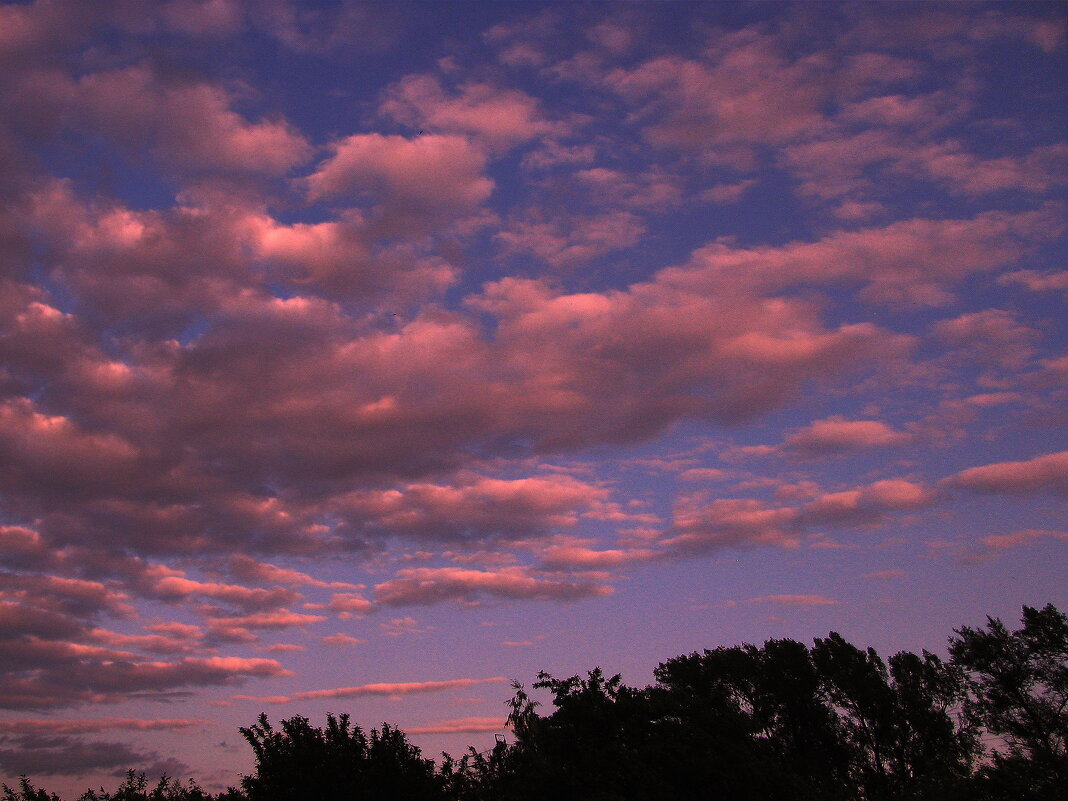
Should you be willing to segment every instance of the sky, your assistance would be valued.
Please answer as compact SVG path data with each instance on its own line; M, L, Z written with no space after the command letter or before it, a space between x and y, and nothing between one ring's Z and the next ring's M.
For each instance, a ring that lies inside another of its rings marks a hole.
M1064 2L965 3L295 2L288 0L40 0L0 6L0 780L28 773L51 790L109 786L129 767L195 778L210 790L238 782L252 760L236 729L256 719L347 712L365 728L396 723L429 755L490 747L504 726L511 683L600 667L643 686L659 661L696 650L790 636L808 643L834 629L859 646L944 653L951 630L996 616L1016 622L1023 604L1068 606L1068 264L1065 257L1068 89Z

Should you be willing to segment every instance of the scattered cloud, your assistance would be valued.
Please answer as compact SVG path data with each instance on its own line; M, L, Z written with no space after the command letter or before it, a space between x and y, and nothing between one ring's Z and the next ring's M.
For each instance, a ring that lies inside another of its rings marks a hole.
M440 734L465 733L504 732L507 727L507 722L503 718L483 717L470 717L444 721L426 725L408 726L405 731L412 734Z
M201 728L214 725L211 721L192 719L147 719L101 717L90 719L25 719L0 721L0 732L7 734L43 735L48 734L84 734L116 729L131 731L180 731L192 728Z
M1006 461L967 469L945 479L944 483L950 487L991 494L1024 494L1037 492L1068 493L1068 450L1039 456L1025 461Z
M812 499L795 507L774 505L757 498L719 498L709 501L703 493L681 497L676 505L672 526L658 545L674 556L713 552L727 548L748 548L762 546L776 546L790 549L799 547L806 529L822 526L848 527L878 525L892 514L922 509L933 505L938 499L937 493L921 484L903 479L887 479L864 486L832 492L815 491L801 494Z
M440 681L379 683L366 684L358 686L309 691L295 693L293 697L297 700L311 700L321 698L349 698L369 695L402 696L413 694L433 693L487 683L494 683L508 681L503 676L479 679L456 679Z
M1047 540L1059 540L1068 541L1068 532L1047 530L1025 529L1001 535L990 535L982 538L981 542L984 547L992 551L996 551L1025 546L1038 541Z
M548 600L571 601L610 594L613 588L593 579L572 578L559 579L536 573L526 567L506 567L495 570L480 570L447 568L419 568L399 570L396 578L375 586L375 597L383 606L423 605L447 601L473 602L481 596L486 596L516 600Z
M747 599L746 603L765 603L778 605L807 607L815 606L837 605L841 602L816 594L780 594L755 597Z
M1068 472L1064 317L1063 200L1068 153L1055 120L1065 50L1063 16L1043 6L741 7L729 13L696 5L516 9L513 4L426 5L419 26L385 4L172 0L157 4L51 2L0 5L0 614L0 707L18 713L0 727L0 768L72 776L139 765L178 769L157 752L94 738L163 732L181 755L200 718L115 717L143 703L259 704L434 692L503 678L333 686L320 655L351 647L368 675L385 675L455 626L475 675L539 638L478 627L464 616L520 615L511 632L546 630L525 617L546 600L632 609L638 633L649 597L670 605L682 560L726 559L744 578L751 549L820 577L810 595L764 595L731 604L831 605L868 551L896 566L861 577L937 584L944 560L1047 558L1060 542ZM497 732L497 718L456 718L430 704L416 733ZM986 593L1006 609L1019 586L1048 591L1052 569ZM1027 82L1028 103L1007 102L1002 86ZM851 600L834 614L881 614ZM295 69L264 69L273 53ZM577 642L592 624L573 614Z
M780 447L784 451L803 456L833 455L872 448L889 447L907 443L911 438L909 434L895 430L885 423L877 420L847 420L838 416L815 421L808 426L789 434Z
M380 113L413 128L443 134L468 134L483 142L490 150L505 150L533 139L566 132L566 126L545 119L538 107L538 100L521 91L500 88L488 83L474 82L466 83L452 91L446 89L439 78L431 74L407 76L389 89L379 109Z
M121 742L105 741L87 741L72 737L51 735L46 737L35 735L19 735L0 739L0 768L10 773L17 772L21 775L61 775L70 776L103 770L123 774L131 764L146 765L163 761L161 755L154 751L141 751ZM185 772L189 771L189 766L173 759L167 767Z
M326 636L322 638L321 642L325 645L333 647L344 648L352 647L356 645L366 643L366 640L354 637L341 633Z

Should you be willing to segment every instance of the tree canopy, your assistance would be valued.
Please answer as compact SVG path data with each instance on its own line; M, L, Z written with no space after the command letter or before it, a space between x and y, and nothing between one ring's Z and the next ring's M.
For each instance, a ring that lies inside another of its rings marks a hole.
M366 733L345 714L328 714L323 728L298 715L274 727L265 715L240 732L253 750L256 771L225 792L211 796L194 783L162 777L156 785L132 771L115 792L87 791L78 801L309 801L381 799L399 801L647 801L689 798L737 801L966 801L1051 801L1068 798L1068 617L1050 604L1042 609L1023 607L1022 628L1011 632L1003 622L989 617L985 629L962 627L950 638L948 662L929 652L901 652L884 660L873 648L860 649L834 631L808 645L789 639L711 649L674 657L657 666L651 686L633 687L595 667L584 676L560 678L541 672L531 689L549 692L552 709L542 708L518 682L508 703L512 741L481 752L472 748L458 760L446 754L438 767L399 728L385 724ZM18 788L3 787L3 801L61 801L23 777Z

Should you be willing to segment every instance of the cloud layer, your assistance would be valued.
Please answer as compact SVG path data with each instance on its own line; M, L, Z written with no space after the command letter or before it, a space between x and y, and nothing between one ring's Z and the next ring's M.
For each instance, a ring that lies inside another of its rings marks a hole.
M914 577L916 560L964 558L969 565L1059 553L1068 473L1064 218L1067 171L1064 15L1052 5L629 6L420 6L417 19L350 1L310 8L286 1L39 2L0 5L0 660L0 765L10 773L20 749L36 772L107 772L130 760L164 764L159 754L121 741L122 731L158 731L179 740L213 703L376 701L500 681L501 673L500 642L551 650L548 620L576 609L613 610L637 630L673 604L742 616L769 604L788 614L857 609L846 575ZM435 703L412 730L440 736L496 730L496 711ZM472 660L461 665L441 654L416 683L390 678L434 648ZM144 710L144 703L189 704L200 712L163 717ZM736 559L746 578L720 590L717 570ZM786 558L813 587L761 567ZM28 714L110 709L86 721ZM689 587L686 570L708 570L709 584ZM358 678L331 674L343 656Z

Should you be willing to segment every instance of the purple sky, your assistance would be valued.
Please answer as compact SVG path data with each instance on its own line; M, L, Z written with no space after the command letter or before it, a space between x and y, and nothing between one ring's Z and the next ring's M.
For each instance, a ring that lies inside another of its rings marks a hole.
M1064 3L301 3L284 0L41 1L0 5L0 779L26 771L50 788L85 788L131 766L196 776L207 788L236 783L251 759L235 730L266 710L272 718L348 711L364 726L398 723L429 753L490 745L503 728L510 680L604 668L644 685L658 661L691 650L787 636L809 641L834 629L862 646L942 652L951 629L996 615L1016 621L1021 604L1068 604L1068 333L1065 222L1068 92Z

